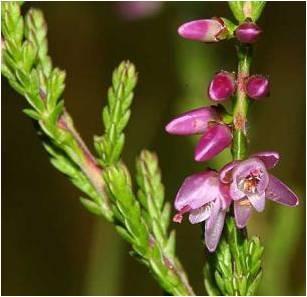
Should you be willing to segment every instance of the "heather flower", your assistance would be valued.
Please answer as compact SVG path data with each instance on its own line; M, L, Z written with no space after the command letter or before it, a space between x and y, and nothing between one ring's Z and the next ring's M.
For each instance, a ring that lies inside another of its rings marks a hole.
M228 30L225 26L224 21L220 18L213 18L211 19L206 19L196 20L185 23L178 28L178 34L182 37L186 39L199 41L209 43L213 42L217 42L223 39L227 38L227 34Z
M235 34L238 40L242 43L244 43L251 44L256 42L262 33L262 31L260 27L256 24L252 22L245 22L238 26L236 30L235 29Z
M219 180L217 172L209 170L188 177L185 179L177 194L175 201L175 207L178 212L174 217L173 221L181 223L184 214L189 212L189 221L193 224L205 222L205 243L209 251L214 252L217 246L223 229L226 212L231 200L229 198L224 190L224 185Z
M269 80L265 77L261 75L251 75L247 80L245 86L246 92L249 97L253 99L258 100L269 95L270 87Z
M298 206L298 197L283 183L273 175L269 174L267 170L274 167L278 163L279 155L277 152L261 152L251 156L249 159L242 161L235 161L227 165L220 171L220 181L229 185L229 195L234 201L234 210L236 223L239 228L245 227L250 216L253 208L258 212L262 212L265 207L265 203L266 199L272 200L278 203L288 206Z
M230 128L222 122L220 116L215 107L211 106L193 110L185 113L172 120L166 127L166 131L171 134L178 135L186 135L203 134L199 142L196 147L194 157L196 161L205 161L211 159L231 144L232 138L232 134Z
M214 101L224 101L234 94L236 88L236 84L234 74L230 73L226 71L221 71L215 75L209 85L208 92L209 98Z

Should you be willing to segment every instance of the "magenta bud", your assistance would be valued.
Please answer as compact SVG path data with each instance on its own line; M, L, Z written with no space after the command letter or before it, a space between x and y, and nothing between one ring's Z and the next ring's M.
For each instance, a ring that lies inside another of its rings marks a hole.
M207 129L209 121L216 121L220 119L218 113L214 107L205 107L203 108L198 108L182 114L174 119L165 127L166 131L170 134L181 135L189 135L203 133Z
M226 38L224 31L227 30L222 19L218 18L208 19L197 20L185 23L178 28L178 34L182 37L191 40L206 42L210 43L211 42L217 42L222 39Z
M262 32L261 28L256 24L252 22L245 22L237 27L235 34L238 40L242 43L244 43L251 44L256 42L260 36Z
M226 71L222 71L218 73L214 76L214 77L210 83L208 90L208 92L209 98L215 101L223 101L228 99L234 92L236 88L236 84L234 75L233 74Z
M251 98L257 100L259 100L269 95L270 87L269 81L266 77L259 75L252 75L247 79L245 87L247 95Z
M196 147L194 156L195 160L199 162L208 160L212 158L221 152L231 144L232 140L232 134L230 128L223 124L215 124L208 128L203 136L200 140Z

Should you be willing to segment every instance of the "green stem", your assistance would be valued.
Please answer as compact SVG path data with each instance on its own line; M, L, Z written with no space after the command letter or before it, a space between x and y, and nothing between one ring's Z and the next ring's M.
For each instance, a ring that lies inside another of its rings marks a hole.
M238 55L238 62L237 85L237 90L236 95L234 99L233 118L233 134L232 155L234 160L240 160L245 158L247 153L247 144L246 125L247 121L248 101L244 88L244 82L249 75L250 69L252 49L251 46L245 45L239 45L237 49Z

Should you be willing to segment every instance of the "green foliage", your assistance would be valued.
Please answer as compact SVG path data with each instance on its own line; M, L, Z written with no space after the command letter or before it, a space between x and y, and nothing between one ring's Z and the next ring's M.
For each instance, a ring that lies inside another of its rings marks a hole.
M137 76L134 65L128 61L121 63L118 68L113 72L112 85L109 89L108 94L108 105L104 107L102 114L102 120L105 128L105 132L103 136L97 136L94 138L95 142L95 147L101 159L101 163L103 166L107 166L118 161L122 151L125 139L123 131L129 121L130 115L130 108L133 98L133 89L135 88L137 80Z
M243 1L229 1L228 4L234 16L237 20L237 21L242 22L245 20L245 16L243 10Z
M266 4L266 1L251 1L251 7L252 5L251 11L252 11L251 15L251 19L255 22L258 20L261 15L264 8Z
M248 239L245 233L246 231L237 229L233 217L229 216L228 215L222 237L219 244L218 248L214 254L210 254L204 270L205 276L205 287L210 296L220 295L250 296L255 294L262 276L261 261L263 252L263 248L260 243L259 238L255 237Z
M189 286L184 272L178 260L175 256L175 236L174 232L168 233L167 229L169 224L170 210L169 204L164 202L164 190L161 180L160 172L156 155L147 151L143 151L137 161L137 179L139 187L137 198L133 193L130 174L123 163L117 163L106 168L104 175L105 181L111 198L113 202L113 212L116 218L117 230L121 236L131 244L134 250L131 254L147 266L163 288L166 291L174 295L190 295L194 293Z
M265 1L229 1L228 3L230 8L232 12L235 17L240 23L245 21L249 17L252 21L256 22L261 15L266 3Z
M2 73L8 80L9 84L20 94L25 97L31 107L24 109L24 113L34 120L38 122L37 131L41 137L45 147L51 157L51 163L61 172L68 176L74 185L87 195L105 217L110 221L112 220L112 213L109 207L107 197L104 192L102 179L100 170L84 144L75 130L70 116L64 109L64 104L62 96L65 86L65 72L53 67L48 52L46 35L47 29L41 10L30 9L24 20L20 12L20 4L16 2L2 2L2 9L3 49Z
M170 215L171 207L169 203L164 203L164 187L161 181L161 176L157 156L153 153L143 150L137 160L137 182L139 187L138 194L138 198L142 205L146 222L160 247L165 250L169 257L173 257L175 252L175 237L174 230L168 237L168 231L167 231L170 220Z
M165 291L175 295L194 295L179 261L175 256L175 234L167 232L170 216L170 205L164 202L164 192L157 160L155 155L145 151L141 155L138 161L138 177L139 189L137 198L133 191L130 174L123 163L119 162L125 139L123 131L128 122L130 115L130 107L133 97L133 90L137 81L134 65L129 62L122 62L113 74L112 85L109 90L107 106L103 109L102 118L105 128L105 134L95 138L95 147L101 157L98 161L93 157L76 130L72 119L64 107L63 93L65 88L65 72L53 67L51 59L48 55L47 28L42 12L31 8L24 18L20 15L20 4L15 2L3 2L2 7L3 53L2 66L2 74L7 78L10 85L28 101L30 107L22 111L33 120L45 148L49 154L51 162L55 168L67 176L75 186L87 196L79 198L82 205L90 212L96 215L101 216L114 223L119 234L130 243L134 251L130 253L147 266ZM105 166L104 171L99 165Z

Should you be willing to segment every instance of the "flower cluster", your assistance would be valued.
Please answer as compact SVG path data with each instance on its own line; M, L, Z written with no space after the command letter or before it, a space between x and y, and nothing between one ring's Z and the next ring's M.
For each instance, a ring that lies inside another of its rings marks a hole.
M224 166L220 171L208 170L190 176L185 179L175 198L175 208L177 212L172 220L181 224L184 214L189 213L189 220L192 224L204 223L205 235L205 243L209 251L214 252L217 246L223 229L226 214L232 203L237 227L241 229L245 227L253 209L260 213L264 210L266 199L288 206L298 206L298 197L281 181L267 172L279 162L279 154L275 152L259 152L244 160L236 160ZM198 134L202 135L195 149L194 159L199 162L209 160L231 145L233 140L233 126L224 120L220 105L213 106L203 107L189 111L177 117L167 124L166 131L171 134L178 135L189 135ZM179 35L187 39L205 42L217 42L224 39L237 38L240 43L251 44L257 41L262 32L259 26L248 19L237 26L222 18L214 18L188 22L179 27L178 31ZM212 101L220 103L232 97L239 87L250 99L259 100L269 95L269 80L261 75L252 75L239 80L233 72L221 71L215 74L208 87L208 96Z
M214 251L218 243L223 228L226 211L233 200L234 206L234 212L236 223L238 228L243 228L245 227L253 209L260 213L264 210L266 198L289 207L298 206L298 198L282 181L267 172L278 163L279 157L278 152L260 152L245 160L239 161L234 161L226 165L218 172L209 170L190 176L186 178L177 194L175 201L175 207L178 212L172 220L181 223L184 213L189 213L189 219L192 224L199 223L205 221L205 242L209 251Z

